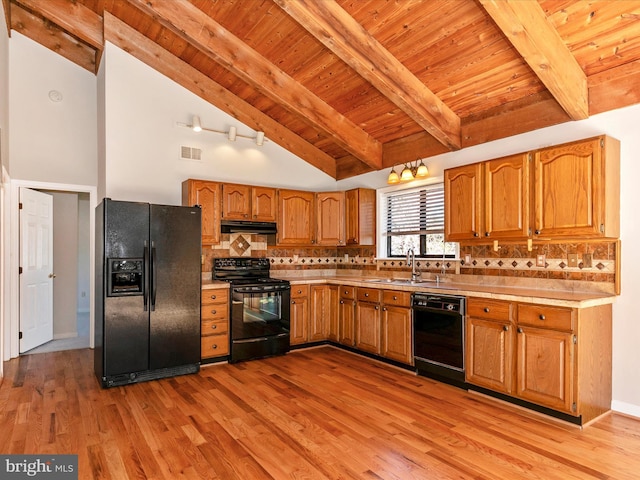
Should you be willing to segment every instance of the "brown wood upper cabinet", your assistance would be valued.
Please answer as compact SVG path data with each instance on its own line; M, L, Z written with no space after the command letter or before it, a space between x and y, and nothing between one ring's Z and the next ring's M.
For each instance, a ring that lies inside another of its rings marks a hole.
M620 176L619 163L620 145L618 140L605 136L598 137L540 150L535 153L534 166L534 192L533 199L535 215L534 235L542 237L557 236L582 236L615 238L619 237Z
M330 246L340 246L345 244L345 192L322 192L316 194L316 241L317 245Z
M359 188L345 191L345 211L346 245L375 245L376 225L376 191L372 189Z
M220 243L220 227L221 209L220 205L221 189L221 184L217 182L189 179L182 182L182 204L188 206L197 205L201 207L202 245L211 245Z
M533 237L542 238L565 237L600 237L617 238L619 234L620 177L619 166L619 141L606 135L530 152L445 170L444 174L445 192L445 238L449 241L500 239L520 240Z
M484 238L498 239L509 238L527 238L529 229L529 154L525 153L488 161L445 170L445 235L448 241L457 241Z
M222 218L229 220L246 220L270 222L276 222L276 190L273 188L238 184L230 184L226 183L222 185Z
M310 245L315 244L315 196L314 192L280 189L277 194L278 200L278 226L277 243L280 245Z

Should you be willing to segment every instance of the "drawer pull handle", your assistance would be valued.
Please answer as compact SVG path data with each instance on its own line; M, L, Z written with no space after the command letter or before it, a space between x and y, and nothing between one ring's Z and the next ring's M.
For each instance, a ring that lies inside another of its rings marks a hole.
M394 295L393 298L393 300L397 300L397 296Z
M217 328L217 324L216 326L215 324L211 326L212 330L218 329Z
M215 295L211 295L211 299L214 300L218 297Z
M303 293L301 292L303 291L299 289L297 292L299 294Z
M215 350L219 347L215 344L210 347L214 350Z
M540 320L544 320L546 319L545 315L541 314L540 313L539 318Z
M485 307L484 310L485 313L489 313L490 309L487 307Z
M365 297L369 297L369 294L367 293L364 294Z

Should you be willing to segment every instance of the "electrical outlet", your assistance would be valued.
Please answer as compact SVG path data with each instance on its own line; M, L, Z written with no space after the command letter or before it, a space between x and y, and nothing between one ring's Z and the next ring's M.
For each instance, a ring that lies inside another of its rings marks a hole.
M592 258L593 258L591 253L584 253L582 258L583 260L583 267L587 268L591 268L592 266Z
M568 266L571 267L577 267L578 265L578 254L576 253L572 253L568 254Z
M470 254L466 254L464 258L464 263L466 264L470 264L471 262L471 256Z
M536 266L540 267L544 267L546 264L546 256L543 254L539 255L537 255L536 260Z

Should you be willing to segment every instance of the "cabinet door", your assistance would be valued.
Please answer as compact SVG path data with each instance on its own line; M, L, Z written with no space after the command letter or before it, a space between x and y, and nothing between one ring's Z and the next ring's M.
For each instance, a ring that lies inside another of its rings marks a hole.
M207 246L220 243L221 194L221 185L216 182L203 181L190 179L183 182L182 187L182 204L188 206L197 205L201 207L201 222L202 244Z
M392 359L407 364L413 364L412 347L412 331L411 312L410 308L384 305L382 309L382 355L387 358Z
M320 245L335 246L344 245L345 225L344 192L316 193L316 219L317 223L316 230L316 243Z
M308 330L308 340L311 342L325 340L327 339L328 325L330 313L330 295L329 286L324 285L320 286L311 286L311 299L310 318Z
M445 170L444 174L445 208L445 240L450 241L456 241L473 239L481 237L482 225L482 164L478 163Z
M278 190L278 244L283 245L310 245L314 243L314 229L315 225L314 216L314 192L290 190Z
M581 235L596 236L601 235L600 228L604 229L603 209L604 205L603 170L600 138L587 141L573 143L557 147L544 149L536 152L534 163L534 207L535 213L534 234L544 236L566 236Z
M349 346L355 346L355 303L353 299L341 298L339 301L339 337L338 339L339 343Z
M484 169L484 230L483 235L492 239L528 237L530 224L529 218L529 184L530 180L529 154L520 154L508 157L485 162Z
M381 326L381 316L380 305L376 303L357 302L356 307L356 319L355 323L356 329L356 348L365 351L379 355L381 352L380 332Z
M508 394L512 393L513 368L514 362L513 349L514 338L513 334L514 328L509 321L492 321L474 317L468 317L466 332L466 381L496 391Z
M222 215L225 220L248 220L250 212L250 203L251 199L250 195L251 191L251 187L247 185L229 184L222 184Z
M335 342L339 342L339 287L332 285L328 287L327 299L328 307L324 308L328 315L327 322L327 335L328 339Z
M517 368L516 393L518 397L531 402L568 413L572 413L574 385L574 357L573 334L559 331L524 327L518 327L517 340Z
M359 188L351 190L345 192L345 227L346 241L347 245L375 245L376 215L376 192L372 189Z
M274 188L264 187L252 187L251 192L251 205L252 219L256 221L269 222L275 222L277 209L276 202L276 191Z
M297 297L291 299L290 318L290 344L294 345L306 343L308 339L309 306L308 297Z

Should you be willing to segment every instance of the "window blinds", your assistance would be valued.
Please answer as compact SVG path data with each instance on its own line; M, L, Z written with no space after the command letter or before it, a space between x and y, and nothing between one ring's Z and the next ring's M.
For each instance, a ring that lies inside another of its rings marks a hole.
M419 234L439 234L444 233L444 184L436 184L409 191L405 191L387 195L387 236Z

